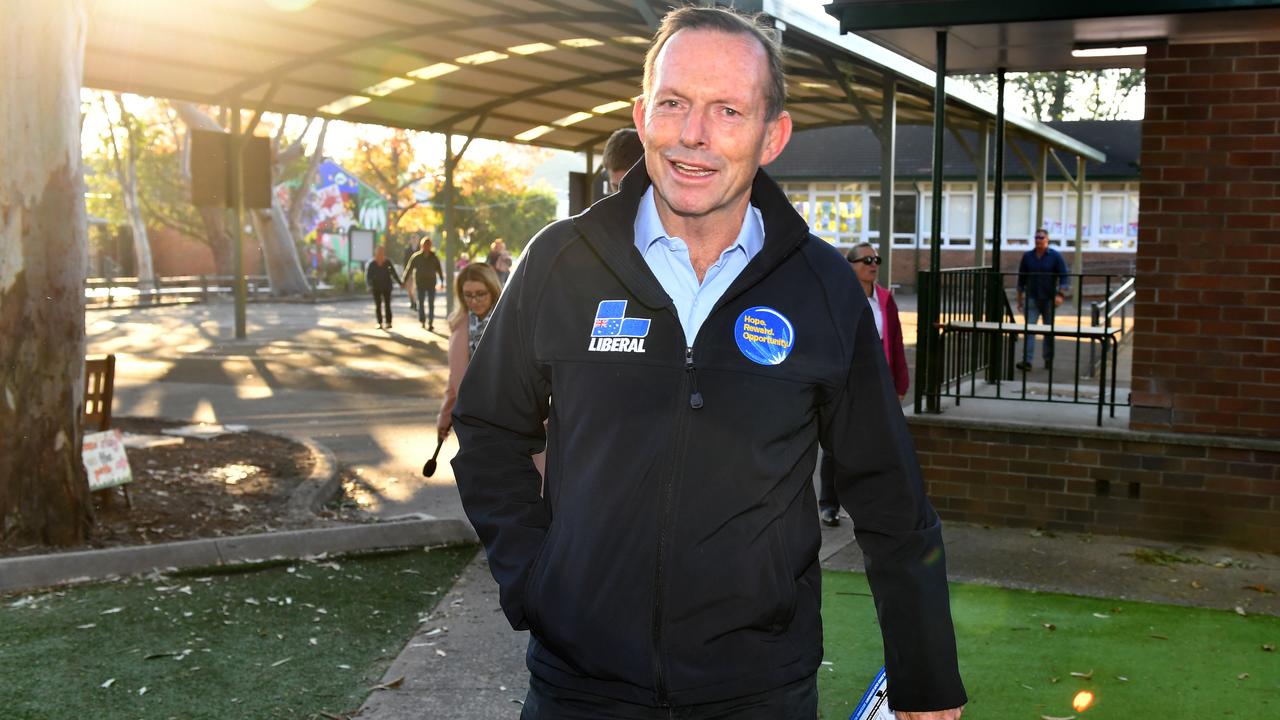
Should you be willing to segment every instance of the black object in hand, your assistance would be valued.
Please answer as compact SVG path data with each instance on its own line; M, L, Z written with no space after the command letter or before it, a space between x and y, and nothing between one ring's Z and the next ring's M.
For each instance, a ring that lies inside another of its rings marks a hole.
M422 472L424 477L431 477L434 473L437 467L437 458L444 440L444 436L440 436L438 439L437 446L432 456L424 465Z

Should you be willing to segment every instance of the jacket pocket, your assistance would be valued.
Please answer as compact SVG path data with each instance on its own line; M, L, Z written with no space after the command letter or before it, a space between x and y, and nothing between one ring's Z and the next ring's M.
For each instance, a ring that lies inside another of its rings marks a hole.
M555 539L557 526L553 524L537 553L530 568L525 584L522 605L522 609L526 623L531 632L538 633L537 613L538 607L537 594L541 586L548 558L552 555L551 548Z
M797 603L797 579L794 573L782 529L783 520L779 519L771 528L772 548L777 569L775 579L779 586L779 598L778 611L770 628L780 633L787 629L795 615Z

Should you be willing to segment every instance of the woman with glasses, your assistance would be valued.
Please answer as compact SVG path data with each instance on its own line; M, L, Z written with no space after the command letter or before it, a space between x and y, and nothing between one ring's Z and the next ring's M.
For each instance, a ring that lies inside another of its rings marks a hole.
M472 263L463 268L455 278L455 291L458 303L448 320L451 331L448 350L449 366L449 377L445 395L437 421L438 435L441 440L448 435L452 424L451 414L455 404L459 387L469 362L480 340L501 292L501 285L494 269L486 263Z
M849 250L847 257L871 309L875 324L900 403L904 398L909 386L909 375L907 367L901 326L897 306L890 292L876 283L882 260L872 244L863 242ZM824 452L820 467L819 509L821 522L829 526L839 526L839 505L834 488L834 470L830 456Z

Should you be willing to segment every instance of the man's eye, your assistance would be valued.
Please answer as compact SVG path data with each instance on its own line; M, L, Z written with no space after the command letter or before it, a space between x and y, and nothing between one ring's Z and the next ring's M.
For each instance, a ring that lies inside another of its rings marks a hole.
M725 108L724 113L729 116L737 116L741 114L733 108Z

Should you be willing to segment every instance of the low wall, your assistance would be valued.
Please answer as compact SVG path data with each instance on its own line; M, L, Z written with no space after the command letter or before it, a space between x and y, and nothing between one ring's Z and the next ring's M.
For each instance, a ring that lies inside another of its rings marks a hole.
M941 416L908 417L930 497L942 518L1006 526L1133 536L1192 543L1221 544L1280 553L1280 441L1088 428L1047 429L1033 426Z

